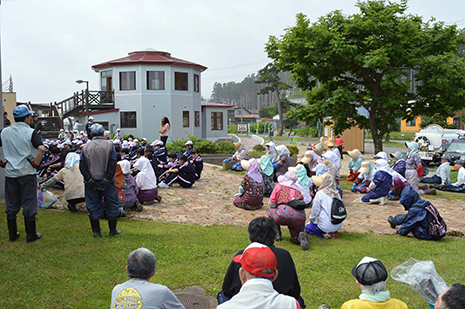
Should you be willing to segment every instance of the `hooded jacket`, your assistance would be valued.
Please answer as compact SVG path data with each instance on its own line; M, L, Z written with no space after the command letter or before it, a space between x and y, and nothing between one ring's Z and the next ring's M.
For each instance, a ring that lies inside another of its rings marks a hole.
M412 232L416 238L426 240L436 240L431 236L429 234L429 223L427 217L427 210L424 208L430 204L428 201L421 199L417 192L411 187L407 185L403 190L399 201L404 207L408 212L403 222L401 227L398 229L397 233L405 237L409 232Z

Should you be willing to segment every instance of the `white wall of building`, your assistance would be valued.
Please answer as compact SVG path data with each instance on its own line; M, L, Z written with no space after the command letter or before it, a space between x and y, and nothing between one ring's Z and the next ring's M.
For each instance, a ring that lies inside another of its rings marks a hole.
M199 69L188 67L144 64L142 65L133 65L115 66L111 68L112 72L112 87L115 93L115 108L120 109L117 118L116 127L120 127L124 134L132 134L140 138L144 137L151 141L160 138L159 131L162 118L166 116L169 118L171 126L169 140L182 139L186 139L190 136L201 136L201 127L202 117L200 117L200 123L198 127L195 127L195 111L201 112L201 99L200 92L194 92L194 74L198 74L200 79L201 73ZM147 71L165 71L165 90L147 90ZM135 71L136 77L136 90L120 90L120 82L119 78L120 72L128 72ZM137 124L137 128L126 128L121 126L120 121L120 112L136 112ZM188 91L175 90L175 72L181 72L188 73ZM183 111L189 111L189 127L183 127ZM98 74L109 69L106 68L101 70Z
M205 117L205 124L204 122L206 135L204 138L210 140L224 139L228 137L228 108L219 108L203 106L203 113ZM223 130L212 130L212 113L217 112L223 113Z

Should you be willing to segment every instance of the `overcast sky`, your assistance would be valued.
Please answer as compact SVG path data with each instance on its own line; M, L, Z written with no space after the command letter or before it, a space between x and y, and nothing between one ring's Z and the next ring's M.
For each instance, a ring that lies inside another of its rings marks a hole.
M286 27L294 26L296 13L304 12L312 21L338 8L349 14L357 13L356 0L290 0L286 1L264 0L238 0L232 1L210 0L184 1L136 0L3 0L0 9L1 19L2 77L3 83L12 75L18 102L30 101L35 103L60 101L83 89L86 84L78 85L75 80L81 79L90 81L90 90L98 90L98 74L91 69L92 65L126 56L130 52L150 48L170 52L172 56L197 63L209 67L202 75L201 93L203 97L210 97L212 86L215 82L241 81L245 76L256 72L269 62L263 48L270 35L282 35ZM432 16L439 20L465 27L465 0L411 0L408 12L424 16L427 20Z

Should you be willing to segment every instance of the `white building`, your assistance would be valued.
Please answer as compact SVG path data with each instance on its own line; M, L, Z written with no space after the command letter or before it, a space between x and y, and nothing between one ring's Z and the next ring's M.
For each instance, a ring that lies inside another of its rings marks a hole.
M151 141L159 138L159 131L162 118L167 116L171 125L169 140L186 139L190 136L195 136L207 139L227 138L227 109L233 106L207 102L202 105L200 93L201 72L207 69L205 66L173 57L167 52L148 50L132 52L126 57L109 61L92 66L92 69L100 75L100 91L114 91L114 109L91 112L96 121L105 125L111 132L115 132L120 127L124 134L132 134L140 138L144 137ZM79 119L82 124L86 122L86 113L81 113L74 119Z

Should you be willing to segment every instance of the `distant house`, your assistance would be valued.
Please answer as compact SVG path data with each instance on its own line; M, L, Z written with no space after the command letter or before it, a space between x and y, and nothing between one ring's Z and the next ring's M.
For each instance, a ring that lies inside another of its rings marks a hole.
M256 123L259 116L254 114L249 110L245 108L241 107L236 107L234 111L234 117L233 124L244 122L242 123Z

